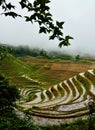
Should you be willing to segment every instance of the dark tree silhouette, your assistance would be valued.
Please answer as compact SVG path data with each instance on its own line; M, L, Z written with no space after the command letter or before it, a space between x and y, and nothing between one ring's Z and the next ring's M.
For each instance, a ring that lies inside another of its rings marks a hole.
M4 113L7 109L7 111L12 110L13 106L14 108L15 102L18 98L19 100L19 92L17 88L13 86L10 86L9 83L8 79L7 79L3 76L0 74L0 113Z
M95 115L95 105L94 101L92 97L90 97L88 102L89 114L89 130L94 130L92 121L94 116L94 119L95 117L94 113Z
M6 16L12 16L13 18L20 17L24 17L27 23L28 22L34 23L34 22L38 23L39 27L39 33L44 33L49 34L49 39L52 40L56 38L59 40L59 47L66 46L70 45L70 44L69 40L74 38L72 38L72 37L68 35L69 36L63 36L63 28L64 22L62 21L63 22L56 21L55 25L54 22L52 18L52 14L50 12L50 7L48 5L50 2L50 0L35 0L32 2L29 0L20 0L20 2L18 2L21 8L21 9L26 11L27 9L27 16L22 16L22 15L17 13L16 10L16 6L12 4L14 3L11 1L12 2L7 2L7 0L0 0L0 5L3 11L4 12L0 14L4 14Z

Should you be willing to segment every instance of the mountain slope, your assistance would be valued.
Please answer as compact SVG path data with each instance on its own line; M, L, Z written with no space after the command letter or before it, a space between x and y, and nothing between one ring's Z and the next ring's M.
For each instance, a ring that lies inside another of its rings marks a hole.
M80 118L87 118L89 114L89 101L91 100L95 101L95 71L94 69L90 69L85 72L80 73L56 85L46 90L43 90L39 92L34 92L36 96L36 98L31 101L25 102L24 102L21 104L19 104L21 108L28 109L30 113L32 113L34 118L34 122L35 122L42 125L47 124L60 124L65 122L65 123L72 120ZM29 89L25 88L27 89L21 90L21 95L25 96L29 96L33 90L34 89ZM43 120L43 122L41 121L39 120Z
M17 58L10 54L8 54L7 57L6 57L1 61L0 66L0 73L4 74L10 81L10 83L16 85L18 87L22 87L26 86L29 87L27 86L34 84L32 85L37 85L40 83L38 83L33 80L30 81L30 80L24 77L24 75L29 76L32 74L32 71L30 67L23 62L21 61Z

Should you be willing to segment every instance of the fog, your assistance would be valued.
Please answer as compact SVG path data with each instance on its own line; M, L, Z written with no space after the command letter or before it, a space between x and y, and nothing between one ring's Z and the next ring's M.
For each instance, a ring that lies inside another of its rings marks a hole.
M52 0L50 4L51 12L53 15L54 20L65 21L63 32L64 32L64 36L67 35L74 37L74 40L71 40L71 46L67 47L63 47L62 49L58 48L58 42L57 40L51 41L49 40L48 35L38 33L39 29L37 24L33 24L24 22L24 19L20 18L12 19L14 18L9 17L5 17L1 15L0 16L0 43L4 43L12 45L27 45L33 47L42 48L48 50L56 50L65 51L68 53L81 54L81 55L85 54L94 55L95 57L95 50L94 52L95 46L95 35L94 37L95 31L95 13L94 15L95 9L95 0L59 0L61 1L56 0ZM1 13L3 11L1 10L0 10Z

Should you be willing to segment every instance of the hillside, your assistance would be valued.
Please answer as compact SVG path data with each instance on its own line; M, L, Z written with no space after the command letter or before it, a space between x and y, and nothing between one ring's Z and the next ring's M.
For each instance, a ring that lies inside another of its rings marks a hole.
M72 60L65 60L58 58L60 59L49 59L41 57L34 57L26 56L19 59L22 61L26 64L31 67L33 73L32 78L34 77L35 78L41 81L42 82L46 82L49 86L57 84L57 83L67 79L79 73L80 72L84 72L90 68L92 68L92 62L87 62L87 63L79 61L79 62Z
M42 57L33 57L29 56L21 57L17 58L10 54L8 54L6 58L3 59L0 65L0 72L2 73L9 78L11 84L14 84L19 88L20 92L21 98L19 102L17 102L18 108L20 111L25 110L29 110L27 111L31 114L32 112L34 123L35 123L43 125L56 124L60 124L60 123L72 121L79 118L86 118L88 114L88 110L87 103L88 105L89 96L93 97L94 100L95 98L95 76L94 63L92 62L76 61L70 60L54 59L50 59Z
M38 85L40 83L33 81L35 80L31 80L31 81L28 79L24 78L24 74L25 75L29 76L32 75L32 71L30 67L23 62L17 58L10 54L8 54L7 57L6 57L1 61L0 68L0 73L4 74L10 81L11 84L13 84L19 88L19 87L23 87L26 86L24 87L28 86L27 87L32 84L34 85Z
M19 109L21 110L23 109L28 110L29 113L33 115L33 119L34 123L42 125L51 125L49 124L56 125L54 124L59 125L59 124L71 122L77 119L87 119L87 118L89 114L88 103L91 96L95 101L95 70L92 69L74 76L74 77L69 78L69 79L59 83L59 84L53 86L48 89L43 90L38 92L34 92L36 91L32 89L34 88L26 88L19 90L21 91L21 95L25 98L19 102ZM27 97L27 98L31 96L31 94L35 94L35 98L31 100L27 100L26 102L25 97ZM21 102L23 101L23 103Z

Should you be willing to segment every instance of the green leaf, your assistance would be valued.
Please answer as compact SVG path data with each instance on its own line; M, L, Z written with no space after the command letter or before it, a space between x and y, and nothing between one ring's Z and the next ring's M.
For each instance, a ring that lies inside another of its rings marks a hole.
M24 21L28 22L31 21L30 17L26 16L25 15L26 20Z
M51 21L49 24L50 29L51 28L54 29L54 25Z
M60 28L63 29L63 26L64 22L60 22L56 21L56 25Z
M61 48L64 44L64 41L60 42L58 46Z
M61 48L63 46L69 46L70 45L69 40L64 39L62 42L60 42L58 46Z
M57 38L60 40L58 41L63 41L65 39L62 37Z
M27 7L25 3L21 1L22 2L19 2L21 6L22 9Z
M46 3L50 3L50 0L42 0Z
M47 31L48 30L44 27L40 27L39 33L46 33Z
M13 16L11 17L16 18L17 16L21 17L21 15L16 14L18 13L12 12L8 12L6 13L2 13L6 16Z
M46 13L46 16L52 16L52 14L48 13Z
M74 39L74 38L68 35L68 36L65 37L66 40L73 39Z
M32 4L30 3L28 3L28 6L32 8Z
M35 14L31 15L30 19L32 22L33 19L36 20L37 13L33 13Z
M51 17L47 17L46 19L50 21L53 21Z
M49 40L53 40L55 37L54 33L53 36L52 34L49 38Z
M57 33L58 37L59 35L63 36L63 32L60 30L58 30Z
M15 6L14 6L10 3L9 3L6 5L9 10L11 10L12 7L14 10Z
M57 36L58 36L60 31L59 32L59 28L55 26L54 29L54 35Z
M50 7L46 6L45 7L44 6L45 10L49 11Z
M34 0L34 4L33 2L35 9L39 4L40 3L36 0L35 2Z

